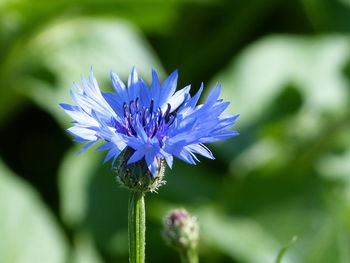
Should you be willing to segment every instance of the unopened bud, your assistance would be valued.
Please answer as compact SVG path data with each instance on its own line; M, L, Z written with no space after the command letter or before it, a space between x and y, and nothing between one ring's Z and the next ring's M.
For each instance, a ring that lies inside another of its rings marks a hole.
M169 215L165 217L164 222L164 237L167 242L171 245L177 248L182 249L192 249L196 248L198 243L199 237L199 227L198 222L196 217L192 216L184 209L177 209L172 211L171 211Z

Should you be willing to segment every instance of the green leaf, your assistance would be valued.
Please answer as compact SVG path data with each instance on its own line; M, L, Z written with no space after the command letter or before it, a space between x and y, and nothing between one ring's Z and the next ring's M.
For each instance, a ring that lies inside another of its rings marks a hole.
M223 97L233 102L228 111L243 114L239 125L243 127L250 124L268 113L270 105L274 102L284 88L291 83L298 89L303 98L302 109L303 113L317 114L321 111L334 112L346 109L348 100L347 80L342 71L349 59L350 51L350 43L348 37L332 35L330 36L316 37L270 36L258 41L244 50L236 60L223 72L213 79L215 81L219 80L223 87Z
M33 40L29 46L32 54L32 58L34 62L32 76L36 72L40 72L39 78L27 78L22 85L28 87L23 92L36 101L36 103L51 113L65 126L67 126L69 119L64 112L58 105L60 103L70 103L69 90L72 86L73 81L79 82L81 74L87 77L91 66L93 66L95 75L102 90L111 90L111 85L109 79L109 73L111 69L117 72L122 79L126 80L132 66L136 66L140 74L144 79L149 80L151 76L151 68L154 67L162 74L163 72L159 62L151 49L145 40L141 35L133 26L126 22L114 20L85 18L62 21L58 22L40 34ZM47 77L43 78L43 71Z
M127 243L127 235L123 235L127 228L127 217L128 191L120 187L115 178L115 173L110 163L103 163L103 159L105 152L89 149L82 154L77 153L81 145L72 148L65 156L59 170L59 191L61 199L60 210L64 222L68 228L79 233L83 230L88 233L100 249L111 256L116 257L116 261L121 260L127 254L127 250L123 249Z
M348 150L340 154L329 154L325 156L321 159L317 165L318 168L321 175L326 177L326 178L335 180L337 179L341 181L349 184L350 182L349 174L350 168L350 150Z
M244 50L232 64L223 72L213 79L219 80L223 86L223 97L232 102L228 112L241 114L236 127L242 135L239 140L231 140L224 145L227 147L219 147L220 156L228 161L235 159L232 163L232 171L242 175L261 169L268 171L277 171L290 164L303 170L327 150L331 132L336 133L345 125L349 107L349 95L348 82L343 70L349 61L350 53L350 42L348 37L339 35L331 35L316 37L270 36L258 41ZM294 142L285 144L289 141Z
M94 244L92 237L87 233L82 232L75 235L74 244L74 248L71 262L74 263L102 263L103 261L101 257L98 253L95 245Z
M60 207L62 218L67 225L74 226L80 225L86 215L88 207L88 199L87 197L91 180L96 173L99 165L102 165L102 151L94 151L91 149L86 151L81 155L77 153L82 146L77 145L67 152L61 164L59 171Z
M322 32L326 31L341 32L349 32L349 27L350 23L348 18L350 11L349 0L304 0L300 2L304 5L304 9L315 29Z
M33 263L44 262L61 263L66 262L67 252L67 246L65 238L51 213L43 203L38 194L30 185L23 181L15 175L0 161L0 215L1 213L0 222L0 262L10 262Z
M278 242L257 222L250 218L229 217L210 208L208 209L199 210L197 213L199 219L201 231L201 236L208 245L213 246L232 258L240 262L263 263L273 262L275 256L275 252L278 248Z
M60 52L56 53L57 49L65 43L68 47L66 55L70 55L75 47L77 54L73 51L71 59L77 63L72 73L79 73L65 79L65 88L71 87L72 80L78 80L80 73L88 74L88 70L91 65L102 67L95 61L99 61L103 66L106 55L101 59L101 53L109 53L109 60L113 61L113 67L106 65L104 69L108 67L107 71L100 71L107 75L110 69L122 65L120 71L129 70L132 63L148 65L149 69L152 65L160 70L159 63L154 63L141 54L135 61L135 56L140 55L140 50L150 50L143 39L133 38L140 33L129 24L111 19L102 19L107 26L101 29L101 19L90 17L103 17L107 16L127 19L136 24L144 30L154 32L167 32L167 28L174 23L177 16L177 9L182 5L181 1L172 1L168 3L155 3L151 1L132 1L128 2L118 1L68 1L64 0L40 1L35 1L35 10L32 1L20 0L13 1L3 0L0 5L0 86L4 87L0 92L0 124L18 112L18 108L24 106L26 101L23 95L28 96L28 92L36 92L30 90L30 86L38 87L38 93L47 83L34 82L31 77L37 77L41 80L53 81L57 78L56 73L60 73L64 66L56 72L42 64L43 60L48 60L51 65L56 63ZM94 48L86 50L82 42L74 44L70 41L75 36L78 42L83 39L85 35L89 35L91 45L91 39L96 39ZM43 39L43 43L32 44L35 39L45 33L45 37L50 37L49 30L57 37ZM83 16L85 21L89 20L93 24L76 22L67 22ZM91 58L91 54L96 54L92 61L84 65L84 59ZM68 39L63 37L65 28L68 27ZM123 48L119 41L114 41L122 38L124 44L127 48ZM82 61L78 55L88 51ZM47 100L48 95L43 92L42 97ZM125 65L125 59L129 60L130 64ZM58 29L57 25L66 24ZM107 48L106 40L111 43ZM118 54L112 50L118 49ZM75 45L70 49L69 44ZM133 48L138 45L137 51ZM58 83L49 83L55 85Z

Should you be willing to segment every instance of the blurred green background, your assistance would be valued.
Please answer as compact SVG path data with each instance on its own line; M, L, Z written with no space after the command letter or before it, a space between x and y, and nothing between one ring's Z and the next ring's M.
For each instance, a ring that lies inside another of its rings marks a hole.
M168 182L158 193L147 196L147 262L179 262L177 254L163 243L161 236L162 217L172 208L184 207L199 218L201 226L200 261L204 263L224 262L257 263L273 262L279 250L295 235L299 237L284 259L284 263L350 263L350 24L350 0L174 0L170 1L54 0L0 0L0 263L92 263L127 262L127 191L118 187L110 163L102 164L103 153L91 149L80 155L75 154L80 148L65 131L71 121L57 105L62 102L70 103L69 92L73 81L79 81L80 74L87 76L91 65L103 91L110 90L109 70L113 68L125 81L132 66L136 65L140 75L149 82L152 66L158 70L163 79L174 69L179 69L179 88L191 83L193 93L204 80L206 91L217 82L223 84L223 98L232 102L228 112L242 114L235 128L242 135L223 142L210 145L217 159L213 161L204 160L196 167L177 161L172 171L168 170L166 177Z

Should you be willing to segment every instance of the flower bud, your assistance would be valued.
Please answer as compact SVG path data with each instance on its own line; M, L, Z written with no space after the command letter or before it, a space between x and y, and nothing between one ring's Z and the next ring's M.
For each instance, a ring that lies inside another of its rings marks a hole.
M139 192L156 192L159 187L165 184L165 181L163 180L165 168L165 163L163 159L158 158L158 169L156 174L154 175L150 172L144 159L131 164L127 164L130 157L134 154L134 150L128 146L120 155L118 159L118 163L116 167L117 177L117 181L124 187L132 191Z
M198 222L196 217L192 216L184 209L175 209L169 213L169 215L164 218L164 238L168 243L176 248L183 249L195 249L197 246L199 238L199 227Z

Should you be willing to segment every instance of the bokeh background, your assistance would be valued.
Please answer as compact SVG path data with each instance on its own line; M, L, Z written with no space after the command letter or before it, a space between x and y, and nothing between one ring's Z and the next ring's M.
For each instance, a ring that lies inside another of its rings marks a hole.
M204 263L224 262L255 263L273 262L279 250L295 235L299 239L288 251L283 263L350 263L350 6L350 0L174 0L170 1L54 0L0 0L0 263L92 263L127 262L127 191L118 186L110 164L102 164L104 153L90 149L83 154L76 155L80 148L65 131L71 121L57 105L62 102L70 104L69 93L73 81L79 81L81 74L87 76L91 65L103 91L110 90L109 71L113 68L125 81L132 66L136 66L140 74L146 81L150 80L152 66L158 71L163 79L175 69L179 69L179 88L191 83L194 93L204 81L207 90L218 81L223 85L223 98L232 102L228 112L241 114L235 129L242 133L239 137L210 145L217 160L203 160L196 167L177 161L172 171L167 170L167 183L157 194L147 195L147 262L179 262L176 252L165 245L161 237L162 218L171 208L184 207L199 218L201 226L200 261Z

